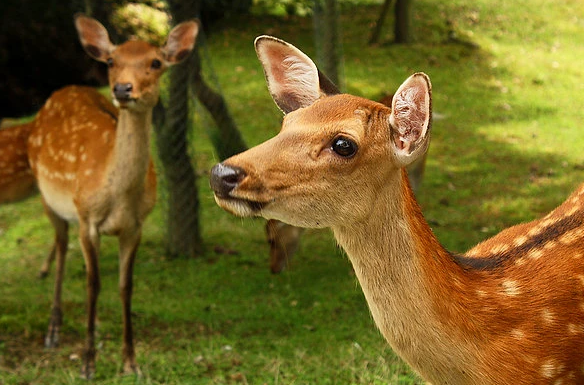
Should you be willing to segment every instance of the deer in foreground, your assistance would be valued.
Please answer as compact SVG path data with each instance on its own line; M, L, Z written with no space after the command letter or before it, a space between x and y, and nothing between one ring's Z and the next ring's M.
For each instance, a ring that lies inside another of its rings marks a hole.
M56 258L56 276L54 296L48 332L44 342L47 347L57 347L62 322L61 293L68 240L68 230L70 222L78 222L80 242L86 266L87 282L87 334L81 371L82 377L91 378L95 371L95 335L97 298L100 290L100 279L98 261L101 235L114 235L119 239L119 286L123 309L123 372L128 373L139 373L134 350L131 317L132 276L136 252L140 242L142 223L154 206L156 197L156 177L150 154L150 136L153 109L159 97L159 78L168 67L183 60L193 50L199 27L197 21L188 21L173 27L164 46L157 47L143 41L131 40L116 46L110 40L107 30L97 20L77 14L75 23L82 46L91 57L108 65L109 86L118 109L97 91L88 87L70 86L52 93L31 124L9 128L0 132L0 143L12 136L20 140L2 148L1 159L18 159L20 163L0 178L1 191L10 186L14 194L2 198L1 203L17 199L29 193L31 169L41 194L46 213L55 229L55 243L44 268L48 270L52 258ZM27 147L21 145L23 134L26 138Z
M544 218L512 227L479 244L463 255L452 254L442 247L425 220L410 187L405 168L423 155L428 146L431 117L431 84L427 74L413 74L398 88L390 108L379 103L346 94L328 94L320 89L317 68L307 56L292 45L272 37L262 36L254 44L264 69L269 90L278 106L286 113L280 133L270 140L212 167L211 182L217 203L227 211L240 216L260 216L303 227L329 227L351 261L376 324L395 352L426 380L436 384L498 385L505 384L584 384L584 185Z

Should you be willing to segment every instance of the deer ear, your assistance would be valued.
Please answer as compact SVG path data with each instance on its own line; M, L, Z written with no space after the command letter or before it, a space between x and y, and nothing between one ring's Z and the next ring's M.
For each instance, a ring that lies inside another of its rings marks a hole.
M275 102L282 111L286 113L311 105L323 95L327 95L339 93L337 87L325 76L321 74L312 60L306 55L294 46L279 39L269 36L259 36L254 42L257 55L263 67L269 90Z
M88 55L99 61L105 62L111 53L115 49L115 45L111 43L107 30L101 23L94 19L78 13L74 18L74 22L81 44Z
M391 138L395 156L397 162L400 167L404 167L408 165L424 154L428 147L429 143L431 123L431 83L429 77L423 73L416 73L408 78L399 88L394 95L392 103L392 110L389 120L391 128Z
M181 23L175 26L169 33L166 44L161 49L166 61L170 65L178 63L186 58L194 48L196 39L200 28L198 20L189 20Z

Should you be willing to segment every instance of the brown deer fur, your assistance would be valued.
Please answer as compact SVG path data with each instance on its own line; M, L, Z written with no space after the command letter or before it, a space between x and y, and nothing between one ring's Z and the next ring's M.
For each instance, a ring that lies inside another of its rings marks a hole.
M37 190L33 174L29 164L26 150L28 137L33 125L32 123L26 123L4 128L0 130L0 204L22 200L34 194Z
M226 210L241 216L261 216L304 227L330 227L351 261L376 324L393 349L425 379L435 384L499 385L504 384L583 384L584 377L584 184L555 210L542 219L512 227L461 255L453 255L442 247L426 222L412 192L404 168L421 157L428 146L431 117L431 85L428 77L420 73L412 75L398 90L391 107L350 95L328 95L318 88L318 74L312 60L294 47L271 36L256 39L256 49L265 71L269 89L275 101L287 113L280 133L275 137L214 167L210 176L217 203ZM340 137L355 144L354 153L335 146Z

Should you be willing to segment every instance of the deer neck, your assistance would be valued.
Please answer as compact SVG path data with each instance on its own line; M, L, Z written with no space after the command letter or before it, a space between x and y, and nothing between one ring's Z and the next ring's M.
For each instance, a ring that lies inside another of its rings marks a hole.
M468 381L466 366L471 364L473 348L465 345L458 331L452 329L448 321L440 317L443 311L434 294L432 284L440 280L444 286L451 282L428 277L436 272L447 275L458 271L450 255L437 241L423 217L406 180L407 176L403 173L387 183L384 191L366 221L337 227L333 231L338 242L346 251L355 271L376 324L393 349L425 378L439 379L439 382L456 383ZM450 317L466 316L450 313ZM465 308L459 304L454 308Z
M113 155L108 174L108 180L110 187L119 191L129 191L137 189L143 189L144 183L150 160L150 133L152 125L152 108L145 111L134 111L127 109L121 109L119 114L116 132L116 140Z

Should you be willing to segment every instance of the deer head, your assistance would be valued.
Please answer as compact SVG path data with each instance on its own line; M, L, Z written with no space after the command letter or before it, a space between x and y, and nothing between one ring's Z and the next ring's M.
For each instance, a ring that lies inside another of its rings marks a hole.
M158 100L159 94L159 78L167 68L185 59L193 49L199 28L199 24L195 21L183 22L172 29L168 36L166 44L160 48L140 40L130 40L118 46L112 43L105 27L95 19L80 14L75 16L75 24L81 44L89 56L108 65L108 78L114 102L119 108L131 108L143 110L152 108Z
M365 219L376 201L377 194L389 180L401 181L399 170L423 156L428 146L431 120L431 85L428 76L422 73L413 74L396 91L391 107L355 96L331 93L313 61L295 47L281 40L267 36L259 36L255 42L256 51L263 66L269 90L275 102L285 114L280 134L264 143L215 166L212 171L211 182L217 203L226 210L241 216L261 216L267 219L275 219L300 227L328 227Z

